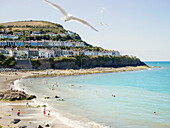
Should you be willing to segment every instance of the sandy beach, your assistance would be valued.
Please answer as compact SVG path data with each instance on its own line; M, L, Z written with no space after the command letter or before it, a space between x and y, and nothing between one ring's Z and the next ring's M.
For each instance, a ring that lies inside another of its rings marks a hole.
M17 101L7 102L1 101L0 104L0 126L3 126L3 128L10 127L14 127L27 126L27 128L36 128L40 125L44 127L46 123L47 124L50 124L50 127L59 128L68 128L70 127L64 124L60 121L56 119L55 120L55 116L51 114L50 117L47 115L43 116L43 107L37 107L37 105L32 101L28 101L30 106L28 108L26 105L26 101ZM15 81L16 79L25 78L31 78L46 77L50 77L66 75L81 75L99 73L103 73L120 72L125 71L144 70L150 68L145 66L144 66L141 66L137 67L132 67L112 68L98 68L90 69L70 70L54 70L52 69L40 71L34 70L36 71L20 71L20 70L13 72L15 71L1 72L0 75L0 90L3 91L9 89L8 85L10 81ZM13 119L18 119L22 120L20 122L16 124L12 124L11 121L15 120ZM21 114L20 116L17 116L17 111L20 110ZM46 112L47 114L48 112L48 105L47 107ZM13 107L13 111L11 110Z

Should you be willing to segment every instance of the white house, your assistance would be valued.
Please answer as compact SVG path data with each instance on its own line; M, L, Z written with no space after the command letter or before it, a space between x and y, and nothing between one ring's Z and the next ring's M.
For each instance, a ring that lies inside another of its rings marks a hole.
M80 55L80 52L78 51L73 51L73 55L75 56L76 55Z
M67 35L64 33L59 33L56 35L65 36Z
M33 31L31 35L32 36L41 36L42 34L41 35L39 31Z
M19 49L15 49L11 51L14 53L12 53L14 57L20 58L25 57L23 58L28 58L29 56L29 50L27 49L21 49L17 50Z
M66 34L67 35L73 36L74 34L75 33L71 31L67 31Z
M8 34L0 34L0 38L5 39L3 38L12 39L17 39L18 37L19 36Z
M13 35L23 35L23 32L13 32Z
M59 35L51 32L47 32L49 33L46 33L46 35L53 36L55 36Z
M91 56L95 56L95 55L94 51L84 51L84 55Z
M73 55L73 51L71 50L62 50L61 53L62 56L67 56L65 57L72 56Z

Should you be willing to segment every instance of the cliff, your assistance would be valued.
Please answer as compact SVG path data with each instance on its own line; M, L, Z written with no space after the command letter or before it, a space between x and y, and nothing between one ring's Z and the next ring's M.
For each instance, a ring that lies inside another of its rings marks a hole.
M78 69L82 68L86 69L87 68L104 67L111 67L118 68L116 67L134 66L147 66L146 64L139 59L137 58L126 56L113 57L111 56L97 56L93 57L87 56L77 56L73 57L59 57L48 59L42 59L38 60L37 64L35 63L34 62L33 69Z

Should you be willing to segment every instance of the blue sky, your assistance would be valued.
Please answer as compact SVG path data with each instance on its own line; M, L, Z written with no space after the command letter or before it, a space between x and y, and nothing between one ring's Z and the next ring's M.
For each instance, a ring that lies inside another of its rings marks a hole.
M63 15L57 10L53 8L46 3L41 0L0 0L0 23L8 22L12 21L31 20L42 20L54 22L63 25L65 29L74 31L80 35L82 39L95 46L100 46L104 48L109 49L119 50L123 54L131 55L139 57L142 61L151 60L163 60L161 61L170 60L170 0L48 0L54 3L59 5L74 16L85 20L89 22L94 27L100 31L96 32L89 28L81 24L76 22L72 22L66 23L60 19ZM109 25L107 26L101 26L99 23L102 22ZM100 11L103 10L102 14Z

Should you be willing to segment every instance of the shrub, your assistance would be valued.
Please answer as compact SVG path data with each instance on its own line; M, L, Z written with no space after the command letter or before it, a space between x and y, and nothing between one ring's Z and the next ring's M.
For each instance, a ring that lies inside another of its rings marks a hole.
M33 66L40 66L41 65L40 60L36 59L31 59L31 62Z
M14 57L9 57L5 59L6 60L2 62L2 65L5 67L11 68L15 66L16 62Z

